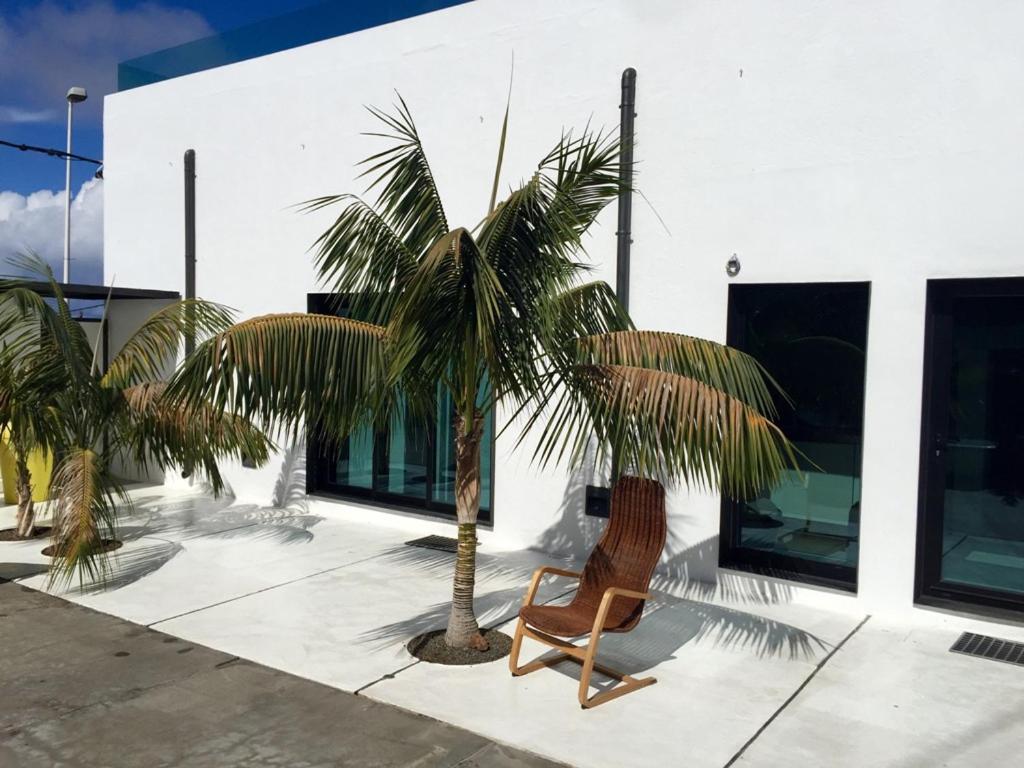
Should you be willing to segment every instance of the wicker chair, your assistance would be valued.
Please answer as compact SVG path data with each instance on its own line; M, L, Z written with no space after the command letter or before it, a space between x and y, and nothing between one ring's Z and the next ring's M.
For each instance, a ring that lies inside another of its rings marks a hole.
M597 663L595 657L602 632L628 632L636 626L642 617L645 601L652 598L648 591L650 579L664 547L667 528L663 487L657 481L622 476L613 489L609 522L581 573L550 567L536 569L526 594L511 649L510 668L513 676L520 676L570 659L582 665L578 702L585 709L657 682L653 677L639 679ZM533 601L542 578L546 573L579 579L579 587L571 603L559 606L535 605ZM562 652L518 667L518 659L524 635ZM612 689L588 697L591 674L594 669L623 683ZM574 638L589 634L588 643L582 647L561 638Z

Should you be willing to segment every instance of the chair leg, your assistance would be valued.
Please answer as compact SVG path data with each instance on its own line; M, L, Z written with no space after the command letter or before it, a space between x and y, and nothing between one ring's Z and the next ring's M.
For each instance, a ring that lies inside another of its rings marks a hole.
M580 702L582 708L587 709L592 708L611 700L644 687L652 685L658 681L655 677L650 677L638 679L620 672L610 674L613 670L599 669L602 673L619 680L620 684L610 690L595 694L589 698L585 697L588 691L583 685L581 680ZM589 685L589 674L586 678Z
M567 653L563 652L551 657L542 657L518 667L518 660L521 648L522 640L526 631L526 626L524 620L520 619L514 635L509 657L509 668L513 677L522 676L543 668L551 667L567 659L573 658Z
M610 700L657 682L656 678L652 677L638 679L614 669L601 664L596 663L596 655L600 638L600 634L596 632L591 635L582 664L582 668L578 696L579 703L583 709L592 708ZM607 676L619 681L619 685L610 690L588 696L591 676L594 669Z
M509 666L512 676L522 676L543 668L553 667L566 659L582 665L578 696L581 708L588 709L658 681L653 677L639 679L597 662L596 658L600 637L599 633L592 634L587 646L575 646L533 631L528 631L524 621L520 619L515 632L509 658ZM573 652L561 652L553 656L539 658L522 666L518 665L522 641L525 634L529 634L533 639L556 648L570 648ZM619 685L610 690L588 696L592 674L595 670L604 675L618 681Z
M517 627L514 634L509 659L509 668L512 676L516 676L520 674L518 664L518 660L522 643L525 621L521 618L517 622Z
M589 641L586 647L585 655L581 663L582 665L578 696L579 702L582 708L587 708L588 704L589 685L595 662L595 658L600 638L600 634L596 632L589 637Z

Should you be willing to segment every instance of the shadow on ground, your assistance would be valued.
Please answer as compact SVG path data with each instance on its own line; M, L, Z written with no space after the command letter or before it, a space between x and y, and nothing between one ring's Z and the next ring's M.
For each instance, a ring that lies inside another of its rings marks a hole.
M601 651L629 673L642 672L674 657L680 648L689 643L702 643L752 653L760 657L780 657L794 660L814 658L831 647L813 634L799 628L738 609L702 601L715 599L742 604L768 605L789 602L793 594L787 585L764 579L721 573L717 581L709 584L689 577L696 565L717 557L717 537L687 546L671 538L665 549L671 553L660 565L651 583L656 596L637 628L628 634L606 636ZM528 582L539 561L565 566L567 558L584 556L595 546L606 521L584 515L584 491L589 478L580 472L569 481L556 523L542 534L536 547L540 552L503 553L499 555L478 554L476 606L480 626L498 626L516 617ZM363 633L362 641L377 648L446 626L450 605L446 600L402 621L386 624ZM454 569L454 554L411 547L395 547L380 559L398 575L412 570L438 578L450 579ZM560 603L571 599L576 582L559 577L546 577L538 602ZM518 586L487 589L492 582L508 583L511 579ZM579 674L573 663L558 667ZM544 552L563 553L562 562Z

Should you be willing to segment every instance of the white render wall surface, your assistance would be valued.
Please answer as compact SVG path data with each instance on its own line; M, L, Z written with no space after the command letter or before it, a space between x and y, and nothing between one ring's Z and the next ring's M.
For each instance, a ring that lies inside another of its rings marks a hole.
M728 278L723 265L734 252L743 264L736 282L871 281L858 603L873 613L907 612L913 603L925 293L927 278L1024 275L1024 102L1018 97L1024 77L1024 3L993 0L785 1L752 3L735 0L478 0L472 3L277 54L108 96L105 103L105 270L121 282L183 291L182 152L197 150L197 281L200 295L233 306L244 316L305 309L306 293L317 289L307 248L330 221L330 211L301 216L291 206L315 196L363 190L354 165L380 145L359 132L376 128L361 105L387 106L399 90L416 118L453 226L476 224L486 207L513 51L515 72L504 183L527 176L564 128L591 121L617 130L620 72L637 68L638 185L645 198L634 199L631 311L639 326L725 340ZM537 473L507 437L497 447L494 544L582 550L593 540L594 522L580 518L582 480L557 469ZM668 557L674 573L715 580L720 506L713 495L673 493ZM599 276L614 281L615 207L606 212L589 248ZM279 474L279 464L258 472L239 468L228 474L238 495L268 502Z

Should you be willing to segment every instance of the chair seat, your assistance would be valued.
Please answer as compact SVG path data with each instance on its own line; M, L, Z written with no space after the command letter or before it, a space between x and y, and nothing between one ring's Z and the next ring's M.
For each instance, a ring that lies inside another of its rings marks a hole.
M592 632L597 610L589 606L576 604L561 606L532 605L521 608L519 616L529 625L541 631L554 636L571 638ZM635 617L630 615L622 616L609 616L602 630L608 632L621 632L630 630L636 623Z

